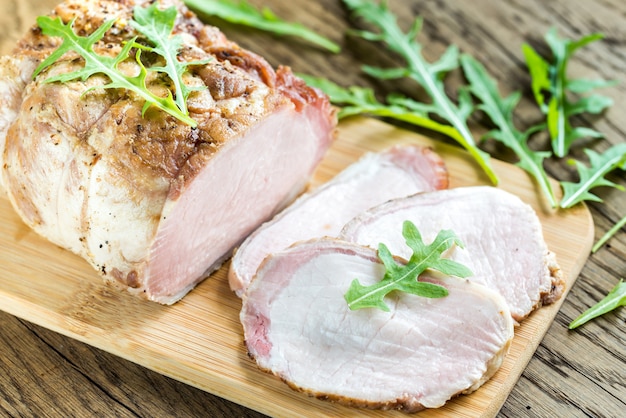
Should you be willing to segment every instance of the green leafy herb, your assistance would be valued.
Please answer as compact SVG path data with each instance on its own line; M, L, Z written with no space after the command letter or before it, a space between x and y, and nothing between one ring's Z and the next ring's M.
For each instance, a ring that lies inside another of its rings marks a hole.
M434 241L428 245L424 244L421 235L415 225L409 221L405 221L403 225L403 235L408 246L413 250L413 254L405 265L399 264L395 261L388 248L383 243L379 244L378 256L386 268L386 273L380 282L367 286L361 285L358 279L353 280L350 287L344 296L351 310L366 308L378 308L384 311L390 311L383 299L389 293L395 290L430 298L445 297L448 293L445 287L431 283L419 281L417 277L427 269L437 270L444 274L460 277L466 277L472 274L468 268L452 260L441 258L442 254L454 244L462 247L462 243L452 231L446 230L440 231Z
M395 119L438 132L458 140L460 135L454 127L433 120L427 115L433 111L434 105L421 103L411 99L397 95L389 95L384 103L377 100L372 89L355 86L344 88L324 78L315 77L303 74L298 74L306 83L322 90L330 97L331 102L337 105L341 105L338 114L339 119L361 114L366 114Z
M543 58L528 44L523 45L523 51L532 79L532 88L536 101L547 116L547 123L551 138L553 151L559 157L565 157L572 143L576 140L583 137L602 137L601 133L587 127L573 127L570 123L569 118L577 114L587 112L595 114L599 113L612 104L612 99L599 95L592 95L572 102L567 96L567 92L584 93L594 88L607 86L613 83L600 80L568 79L566 74L568 60L576 50L590 43L603 38L603 34L593 34L585 36L577 40L562 39L557 36L556 29L552 28L547 34L545 38L552 52L554 62L550 63Z
M623 227L626 226L626 216L625 216L619 221L609 230L596 242L592 248L592 253L596 252L614 235Z
M33 77L37 76L42 70L51 65L69 51L76 51L85 61L84 67L78 70L50 77L44 81L49 82L66 82L78 79L85 80L95 74L104 74L110 79L110 83L97 87L92 87L87 91L99 88L122 88L133 92L145 100L143 113L151 106L155 106L182 121L192 126L197 126L196 122L178 107L170 91L167 97L163 98L152 93L146 86L147 70L141 61L141 49L137 49L135 59L139 67L139 75L129 76L123 73L118 69L118 65L129 57L131 49L137 46L136 37L126 42L117 56L113 57L99 55L93 50L94 46L114 24L114 20L106 21L90 35L86 37L76 35L73 30L73 20L66 25L58 17L54 19L47 16L40 16L36 20L44 35L61 37L64 41L52 54L42 61L35 71Z
M324 48L334 53L338 53L340 49L339 45L318 34L301 24L286 22L275 15L269 8L265 7L260 11L244 0L237 2L230 0L184 0L185 4L196 11L209 15L216 16L228 22L245 25L250 27L280 35L296 36L314 44Z
M542 128L541 125L533 127L525 132L517 131L513 121L513 111L520 99L520 93L516 92L505 98L501 97L496 83L488 74L483 65L469 55L462 55L461 62L464 73L470 84L470 90L481 102L479 108L487 114L496 126L498 130L493 130L486 135L499 141L513 150L519 159L518 165L533 177L553 208L557 203L552 186L543 167L544 158L550 157L551 153L543 151L534 151L530 149L527 143L529 136L535 131Z
M188 114L186 101L191 91L198 90L189 87L184 83L183 78L188 66L206 64L209 60L189 62L182 62L177 59L178 53L182 46L183 40L181 35L171 36L176 21L177 13L176 7L170 7L163 10L159 9L158 2L146 7L135 6L133 15L132 26L155 45L149 50L162 56L165 60L165 65L160 67L152 66L149 70L162 72L168 75L174 84L175 102L182 113Z
M621 143L613 146L600 155L591 149L586 149L585 152L589 158L590 165L588 167L580 161L570 160L577 168L580 177L578 183L566 182L561 182L564 194L560 204L561 208L569 208L584 200L602 202L601 198L589 192L593 187L606 186L624 190L623 186L617 184L603 177L616 168L626 170L626 143Z
M472 156L483 169L493 183L497 183L498 179L491 165L489 154L479 149L467 125L467 118L472 113L473 107L469 95L461 89L457 105L446 95L443 82L446 73L458 66L458 49L452 45L435 63L428 63L421 54L421 45L415 40L421 29L421 19L417 18L408 32L404 33L398 25L396 18L384 2L377 4L367 0L343 0L346 4L355 14L378 28L378 33L367 31L355 31L355 33L370 41L380 41L385 42L389 49L404 58L407 64L406 68L385 69L367 66L362 68L370 75L383 79L409 77L421 85L432 100L432 113L440 117L452 125L458 133L455 138Z
M592 319L609 312L621 306L626 306L626 282L620 278L620 282L599 302L583 313L569 324L569 329L574 329Z

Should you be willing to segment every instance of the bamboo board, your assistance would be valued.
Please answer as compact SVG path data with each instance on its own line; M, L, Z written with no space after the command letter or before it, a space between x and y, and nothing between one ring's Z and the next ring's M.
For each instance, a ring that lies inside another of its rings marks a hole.
M226 279L227 264L174 306L164 306L140 300L107 286L85 261L39 237L22 223L4 196L0 200L0 309L17 316L89 344L206 391L272 416L384 417L407 416L397 411L373 411L354 409L315 399L293 391L276 378L260 371L247 355L242 342L242 330L238 318L241 302L229 289ZM323 183L369 150L381 150L393 144L410 142L430 145L443 157L451 176L451 187L489 183L468 155L462 150L371 119L356 118L341 123L337 140L314 176L313 186ZM501 180L500 187L516 194L535 208L541 220L549 248L554 251L565 274L567 289L571 287L585 262L593 241L593 221L584 204L566 211L555 211L547 207L527 175L517 167L498 161L492 161ZM473 394L456 398L440 409L420 412L418 417L491 417L496 415L551 324L563 299L536 312L516 329L514 341L502 367L493 378Z

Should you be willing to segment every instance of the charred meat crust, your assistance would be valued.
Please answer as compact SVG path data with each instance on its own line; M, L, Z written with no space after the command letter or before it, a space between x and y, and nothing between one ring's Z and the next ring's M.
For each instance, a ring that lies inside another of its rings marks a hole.
M556 256L553 252L549 252L546 258L550 275L552 279L552 285L550 291L541 295L540 304L537 308L542 306L551 304L560 299L565 291L565 281L563 276L563 272L556 260Z

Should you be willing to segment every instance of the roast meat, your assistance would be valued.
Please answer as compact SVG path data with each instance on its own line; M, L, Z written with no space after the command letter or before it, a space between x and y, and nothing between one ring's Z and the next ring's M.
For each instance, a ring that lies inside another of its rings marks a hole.
M442 406L453 396L474 391L495 373L503 361L513 336L513 322L506 303L498 293L480 284L452 277L420 278L445 286L449 293L446 297L435 299L395 292L388 295L386 301L390 312L372 308L350 311L343 295L356 277L364 286L379 281L385 270L373 249L329 238L323 238L300 243L266 258L243 297L241 316L247 348L260 367L287 382L292 388L321 398L361 407L403 410L409 412Z
M44 83L49 76L82 68L84 61L76 54L68 53L32 80L33 69L61 43L60 39L44 36L38 28L31 29L9 56L3 57L0 66L0 153L1 180L14 207L25 223L45 238L82 256L109 281L151 300L167 304L176 302L223 261L243 238L301 193L332 140L336 119L327 97L293 75L289 68L273 69L263 58L231 42L215 27L205 25L178 0L161 0L160 7L175 5L179 11L174 32L185 39L178 59L186 61L208 60L207 64L191 66L184 83L200 88L188 97L189 114L199 125L194 128L153 107L142 116L144 101L131 92L121 89L97 89L110 80L97 74L84 81ZM147 6L152 1L68 0L56 7L51 15L66 23L74 19L74 31L85 37L108 19L116 22L94 49L99 54L117 55L124 42L138 34L129 23L135 6ZM164 91L164 76L152 71L146 83L153 91ZM130 74L139 70L131 58L122 65Z
M337 236L344 224L362 211L391 199L409 195L417 192L441 189L448 187L448 174L442 159L429 148L415 145L393 146L381 153L369 153L343 171L330 181L300 198L250 235L236 251L231 262L229 273L230 286L238 295L242 295L263 259L271 253L283 250L295 242L326 236Z
M534 310L559 298L563 291L564 282L554 254L550 252L544 240L540 222L534 210L515 195L494 187L486 186L457 188L418 194L385 203L358 216L345 226L340 236L349 241L375 247L381 242L388 246L392 254L404 257L411 256L401 233L404 220L412 221L421 233L426 243L430 243L441 229L452 229L464 244L464 249L456 247L448 257L469 267L473 273L469 280L488 286L503 295L515 320L520 321L526 317Z

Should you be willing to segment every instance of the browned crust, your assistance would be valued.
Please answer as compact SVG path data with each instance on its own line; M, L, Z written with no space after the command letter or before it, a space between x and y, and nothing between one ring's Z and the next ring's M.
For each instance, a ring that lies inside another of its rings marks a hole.
M180 2L174 2L180 11L175 31L194 36L197 42L196 47L183 50L180 57L186 60L210 59L208 64L190 68L191 74L206 86L211 98L195 104L192 99L189 104L190 116L198 122L198 128L192 128L159 110L151 109L142 116L142 103L130 94L113 90L97 91L100 97L110 103L105 116L94 117L89 108L76 109L76 120L83 121L80 127L67 125L65 129L76 129L75 137L84 142L92 132L105 132L116 139L105 149L93 150L98 155L116 155L115 165L118 173L134 173L132 177L125 177L131 189L148 189L152 187L150 179L158 178L167 179L171 184L169 197L175 199L198 172L223 144L246 133L253 125L279 107L293 105L298 112L307 104L316 105L332 119L333 113L326 95L307 86L287 68L280 68L277 73L264 58L240 47L234 42L230 41L216 28L204 24ZM98 53L114 54L119 50L121 42L137 34L127 22L131 19L133 5L148 1L103 0L95 2L68 0L56 6L51 16L59 16L65 23L75 18L74 29L80 35L88 35L108 18L121 17L95 48ZM43 60L60 44L60 40L45 36L35 25L18 44L14 54L35 56L36 60ZM66 94L67 89L72 88L80 94L88 86L76 83L40 85L41 93L35 93L43 105L59 107L59 114L64 112L53 97ZM252 113L247 109L248 97L263 85L270 89L261 105L264 111ZM76 55L68 54L55 65L64 65L64 72L82 65ZM225 114L215 103L232 99L240 100L241 107ZM39 82L51 72L51 67L39 76ZM156 79L151 82L156 86L160 81Z
M541 294L541 301L542 305L546 305L551 304L560 299L563 294L565 290L565 282L562 271L556 260L556 255L550 251L547 258L548 267L552 281L551 291Z
M210 46L205 50L212 54L221 62L227 61L234 66L239 68L271 88L275 88L276 79L276 75L273 69L266 60L258 55L251 52L235 46L228 45L229 46Z
M435 184L435 188L439 190L445 189L449 188L450 184L450 179L449 172L445 163L443 159L439 154L434 151L432 147L424 147L422 152L425 157L432 162L432 165L436 180Z
M311 389L303 388L286 379L282 376L269 369L259 366L254 355L248 351L248 356L256 363L258 368L264 372L274 375L293 390L321 400L337 403L345 406L359 408L375 410L396 410L407 413L415 413L427 409L424 405L408 397L398 398L392 401L384 402L375 402L362 399L358 399L342 396L322 393ZM499 369L511 345L512 339L510 339L504 347L488 362L486 371L483 377L472 386L451 396L449 400L453 399L458 396L470 394L478 389L492 377ZM247 347L245 340L243 344Z
M551 280L551 287L549 291L540 293L538 302L530 309L527 315L521 318L515 318L517 325L530 316L534 312L542 307L553 303L560 299L564 292L566 286L562 271L556 260L556 256L553 252L548 251L545 258L546 265L548 269Z
M374 402L362 399L358 399L342 396L322 393L295 385L294 383L286 379L282 376L269 369L264 368L258 365L254 355L248 352L248 356L256 363L258 368L262 371L273 375L279 379L293 390L321 400L337 403L345 406L359 408L377 410L396 410L408 413L414 413L426 409L424 406L416 402L412 402L405 398L398 398L392 401L386 402ZM244 345L248 346L244 340Z
M304 106L309 104L313 104L321 102L327 102L326 95L319 90L319 89L308 86L303 80L295 76L289 67L283 66L279 66L276 72L277 87L281 94L290 99L296 107L296 111L301 111ZM329 103L327 113L331 112Z

